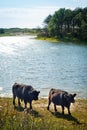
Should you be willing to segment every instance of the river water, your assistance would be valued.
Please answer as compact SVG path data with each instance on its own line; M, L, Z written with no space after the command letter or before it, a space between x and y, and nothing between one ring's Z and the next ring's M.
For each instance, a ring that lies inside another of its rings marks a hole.
M33 36L11 36L6 37L0 37L0 96L12 96L12 86L15 82L20 83L29 84L27 85L32 85L35 89L40 90L40 96L43 97L47 97L48 93L51 88L57 88L65 90L71 93L77 93L77 98L87 98L87 46L85 45L78 45L71 43L65 43L61 42L59 43L55 43L37 40L33 39Z

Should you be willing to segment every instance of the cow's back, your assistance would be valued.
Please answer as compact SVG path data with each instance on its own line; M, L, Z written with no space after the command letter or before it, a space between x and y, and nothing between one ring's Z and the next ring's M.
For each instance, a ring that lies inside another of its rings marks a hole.
M49 100L55 104L58 105L62 105L64 100L64 95L69 93L67 93L67 92L60 89L51 89L49 93Z
M33 87L28 85L15 83L12 88L13 95L14 95L22 99L28 95L28 92L30 92L34 90Z
M49 93L49 95L56 93L62 93L69 94L67 92L60 89L54 89L52 88Z

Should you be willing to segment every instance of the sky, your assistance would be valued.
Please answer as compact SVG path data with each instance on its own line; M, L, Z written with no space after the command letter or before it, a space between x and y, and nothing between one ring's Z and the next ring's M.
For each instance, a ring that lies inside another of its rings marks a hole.
M43 22L45 19L49 14L53 15L55 11L59 10L60 8L73 9L77 8L78 7L84 8L87 7L87 0L0 0L0 28L12 28L16 27L23 28L35 28L42 27L44 26Z

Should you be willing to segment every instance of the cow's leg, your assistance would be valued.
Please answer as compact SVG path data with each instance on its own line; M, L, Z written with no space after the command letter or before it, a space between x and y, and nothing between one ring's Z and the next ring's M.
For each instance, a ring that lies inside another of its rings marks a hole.
M30 109L32 109L32 102L30 102Z
M54 107L55 113L57 111L56 106L54 103Z
M20 100L20 98L18 98L18 105L20 106L21 105Z
M70 111L70 107L66 108L68 109L68 114L71 115Z
M13 97L13 104L15 108L15 100L16 96L14 94Z
M25 106L25 110L27 107L27 101L24 100Z
M64 116L64 106L62 106L62 113Z
M49 110L49 107L51 103L51 100L49 98L47 110Z

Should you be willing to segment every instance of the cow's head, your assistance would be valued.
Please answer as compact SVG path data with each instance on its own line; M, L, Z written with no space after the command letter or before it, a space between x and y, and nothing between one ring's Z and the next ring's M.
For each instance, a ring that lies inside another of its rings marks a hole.
M74 99L76 95L77 94L65 94L65 96L64 96L68 102L73 103L75 102L75 99Z
M38 100L38 96L40 92L40 91L33 90L32 93L33 100Z
M69 97L70 102L73 103L75 102L74 96L75 98L76 94L70 94Z

